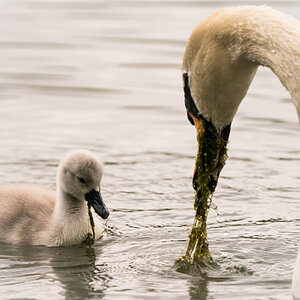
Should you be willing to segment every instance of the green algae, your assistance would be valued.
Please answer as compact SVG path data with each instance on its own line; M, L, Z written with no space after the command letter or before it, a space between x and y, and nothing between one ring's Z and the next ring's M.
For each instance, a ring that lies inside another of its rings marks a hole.
M185 255L184 255L177 260L176 265L178 271L189 274L202 274L205 266L210 265L213 261L208 246L206 222L210 206L211 206L212 196L217 184L218 178L227 158L227 141L224 140L211 123L203 119L201 119L197 125L198 152L195 165L195 170L193 180L193 187L195 191L195 197L194 208L196 212L194 222L191 230L189 234L189 240Z
M88 232L83 242L83 244L92 245L94 243L95 239L95 225L93 217L91 210L91 206L92 205L88 204L88 208L89 222L92 230L92 234L91 232Z

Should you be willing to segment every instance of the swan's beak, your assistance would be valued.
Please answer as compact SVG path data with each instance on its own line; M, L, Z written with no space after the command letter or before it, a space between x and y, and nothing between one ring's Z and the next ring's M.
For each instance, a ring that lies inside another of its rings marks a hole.
M215 190L220 172L224 165L227 157L226 152L226 147L230 132L231 124L224 127L219 133L213 124L213 123L205 119L198 110L193 99L189 84L189 78L188 73L184 73L183 76L185 101L185 105L187 112L187 116L191 124L194 125L197 131L198 151L193 179L193 186L197 191L197 186L203 184L207 186L212 194Z
M196 190L196 186L199 186L199 180L206 183L211 193L213 193L217 185L218 178L221 171L225 163L227 156L226 151L226 147L230 131L230 125L228 126L219 134L212 123L207 121L201 117L196 117L188 112L189 117L192 121L195 127L197 132L198 150L195 169L193 177L193 185ZM205 176L208 179L204 179Z
M100 191L97 191L93 189L89 193L85 194L85 198L88 203L92 206L97 214L104 219L107 219L109 215L109 212L103 201Z

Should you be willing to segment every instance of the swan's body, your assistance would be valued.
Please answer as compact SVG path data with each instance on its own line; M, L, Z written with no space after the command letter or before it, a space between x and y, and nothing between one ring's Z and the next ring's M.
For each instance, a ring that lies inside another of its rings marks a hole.
M23 244L53 246L65 246L78 244L84 241L88 234L92 232L88 210L88 202L95 208L96 212L104 218L107 218L109 214L102 200L100 193L100 183L103 171L102 166L99 160L95 155L87 151L82 150L72 152L63 159L59 167L57 177L57 192L30 186L22 185L9 185L0 187L0 240L15 244ZM100 220L95 219L95 238L100 238L102 231L102 226Z
M199 24L193 32L187 45L183 61L183 72L189 76L189 86L193 100L199 112L207 121L211 121L215 128L219 131L231 123L240 103L244 97L259 65L267 66L276 74L290 93L296 107L300 120L300 22L285 14L265 6L246 6L221 9L211 15Z

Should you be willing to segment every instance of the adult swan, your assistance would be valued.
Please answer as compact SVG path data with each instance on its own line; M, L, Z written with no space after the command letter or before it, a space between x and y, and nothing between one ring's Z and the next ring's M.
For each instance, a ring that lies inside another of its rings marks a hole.
M226 146L229 136L231 124L239 105L246 94L259 65L268 67L275 73L291 95L300 121L300 22L289 16L266 6L246 6L240 7L227 8L216 11L200 23L191 34L184 56L182 65L186 108L188 119L197 128L198 144L198 154L193 182L196 193L195 207L196 211L196 216L186 254L183 259L192 265L204 257L207 249L206 234L202 234L203 240L199 240L205 227L210 195L214 192L220 172L225 163L226 157Z

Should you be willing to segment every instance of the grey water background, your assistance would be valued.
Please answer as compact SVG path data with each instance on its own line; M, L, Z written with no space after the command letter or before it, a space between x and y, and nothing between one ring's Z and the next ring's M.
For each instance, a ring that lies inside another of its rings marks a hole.
M222 172L213 201L219 211L210 210L208 225L208 237L212 254L219 267L208 271L205 277L194 277L175 272L174 261L184 252L194 215L193 206L194 194L191 183L197 148L195 130L187 121L184 107L180 66L188 36L199 21L217 8L240 4L262 4L267 2L255 1L158 1L119 0L53 1L1 0L0 6L0 182L29 183L55 189L55 175L59 159L71 149L86 148L97 152L106 164L102 190L105 201L111 212L105 236L91 247L48 248L0 244L0 299L257 299L291 299L291 280L300 232L300 129L290 97L278 80L268 69L260 68L246 98L242 103L233 124L229 147L229 158ZM267 1L270 5L299 19L300 1Z

